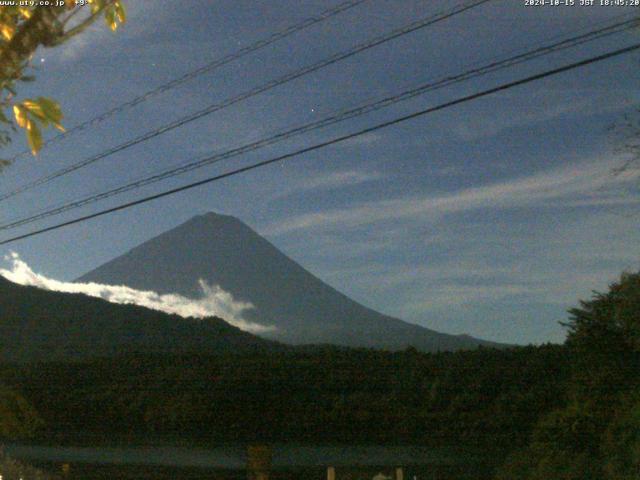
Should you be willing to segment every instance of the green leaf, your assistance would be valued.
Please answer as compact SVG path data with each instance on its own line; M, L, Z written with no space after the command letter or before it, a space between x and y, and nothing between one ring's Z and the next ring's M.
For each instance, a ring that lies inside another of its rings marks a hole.
M123 3L119 1L116 1L114 5L115 9L115 12L118 19L122 24L126 21L126 9Z
M43 110L41 105L40 105L39 101L35 100L25 99L21 104L26 110L46 125L48 123L48 119Z
M29 122L26 110L21 106L19 105L14 105L13 109L15 118L18 125L22 128L27 128Z
M30 125L27 129L27 138L32 154L36 155L42 147L43 142L41 133L39 128L36 123L30 121Z
M38 97L37 101L47 119L49 119L52 123L57 124L62 120L63 114L59 104L53 100L45 97Z
M108 27L113 31L117 29L116 13L114 8L108 8L105 13L105 20Z

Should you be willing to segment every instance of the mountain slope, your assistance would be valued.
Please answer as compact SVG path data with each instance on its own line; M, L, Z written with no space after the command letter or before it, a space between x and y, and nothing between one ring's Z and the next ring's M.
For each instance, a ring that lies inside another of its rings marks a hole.
M410 345L428 351L472 348L480 344L491 344L468 336L446 335L378 313L352 300L315 277L242 222L233 217L211 213L195 217L185 223L142 244L121 256L80 277L77 281L125 285L136 289L151 290L161 293L177 293L194 298L200 296L198 280L202 279L211 284L217 284L240 300L251 302L256 308L243 314L245 318L266 325L273 325L277 328L264 336L295 344L320 343L393 349L403 349Z
M132 305L120 305L80 294L72 294L55 292L17 285L0 276L0 360L21 362L28 361L80 359L126 353L210 353L280 349L284 347L244 332L218 318L188 319Z

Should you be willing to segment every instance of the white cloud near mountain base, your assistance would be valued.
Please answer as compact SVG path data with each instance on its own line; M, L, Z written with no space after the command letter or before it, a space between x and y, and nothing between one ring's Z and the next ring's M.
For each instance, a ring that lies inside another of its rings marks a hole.
M0 270L0 275L13 282L21 285L38 287L46 290L69 293L79 293L103 299L112 303L121 304L133 304L170 314L176 314L183 317L203 318L216 316L245 331L257 334L273 330L274 328L245 320L242 315L246 311L255 308L251 303L238 301L234 299L231 293L227 292L217 285L212 286L199 279L202 296L198 299L192 299L176 294L160 294L156 292L138 290L122 285L110 285L94 283L79 283L59 281L34 272L27 263L23 261L17 253L13 252L4 259L10 263L10 268Z

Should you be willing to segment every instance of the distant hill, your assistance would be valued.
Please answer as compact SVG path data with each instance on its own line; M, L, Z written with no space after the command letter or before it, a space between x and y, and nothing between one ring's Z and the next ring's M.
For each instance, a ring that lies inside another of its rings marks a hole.
M54 292L17 285L0 276L0 361L30 361L82 359L128 353L213 353L282 349L286 348L242 331L218 318L196 319L171 315L137 306L113 304L104 300L83 295Z
M142 244L123 255L80 277L77 281L123 285L142 290L151 290L161 293L177 293L194 298L200 297L198 279L220 286L239 300L251 302L256 308L243 314L244 318L265 325L274 325L277 329L262 336L293 344L310 344L327 343L346 346L382 348L396 350L412 346L425 351L468 349L480 345L497 346L497 344L462 335L448 335L381 314L354 301L314 276L241 221L231 216L210 213L192 218L193 219Z

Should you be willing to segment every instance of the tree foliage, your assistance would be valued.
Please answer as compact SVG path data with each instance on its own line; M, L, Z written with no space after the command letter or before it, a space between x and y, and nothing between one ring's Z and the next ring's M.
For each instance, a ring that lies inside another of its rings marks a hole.
M570 320L565 325L569 328L568 344L580 348L583 352L594 351L602 351L615 354L627 351L640 352L640 273L624 273L619 281L611 284L607 293L594 292L591 300L580 302L580 307L570 309Z
M63 130L61 123L63 116L59 105L53 100L45 97L29 98L17 100L17 86L20 82L33 81L33 76L27 74L31 60L37 49L41 47L56 47L82 32L98 18L103 15L109 28L114 31L126 18L125 8L120 0L67 0L56 6L0 6L0 147L8 144L11 139L11 133L16 130L16 126L24 129L30 149L34 155L41 149L43 143L41 130L50 126Z
M533 431L530 444L525 448L513 453L497 475L499 479L515 478L533 480L550 478L569 480L597 479L612 480L640 479L640 273L626 273L605 292L594 292L590 300L580 302L580 306L569 310L570 317L566 325L570 331L565 347L572 360L572 373L566 386L566 405L542 415Z
M561 346L543 346L501 350L487 349L454 353L385 352L372 350L322 348L306 351L265 352L210 355L131 355L72 363L51 363L0 368L0 377L15 388L30 392L30 399L52 432L62 436L68 431L93 431L102 436L116 436L136 432L140 435L175 435L187 438L211 438L222 441L272 441L418 443L436 446L464 444L470 446L511 448L525 443L536 419L531 412L552 410L560 406L562 379L566 376Z
M24 438L33 436L42 425L42 421L33 407L24 397L12 389L0 385L0 438L5 439L9 439Z
M597 293L569 312L567 344L425 354L409 348L401 353L325 346L271 350L226 349L215 355L194 349L175 353L155 351L97 358L79 357L77 362L54 362L0 365L0 381L17 391L28 392L28 399L45 423L43 433L57 438L88 431L103 438L117 439L134 434L143 438L158 435L203 441L315 442L417 444L433 446L460 445L488 453L485 465L495 469L497 479L628 480L640 478L640 354L636 329L640 320L640 274L625 274L604 293ZM134 307L122 310L123 324L143 321ZM18 305L15 294L0 304Z

